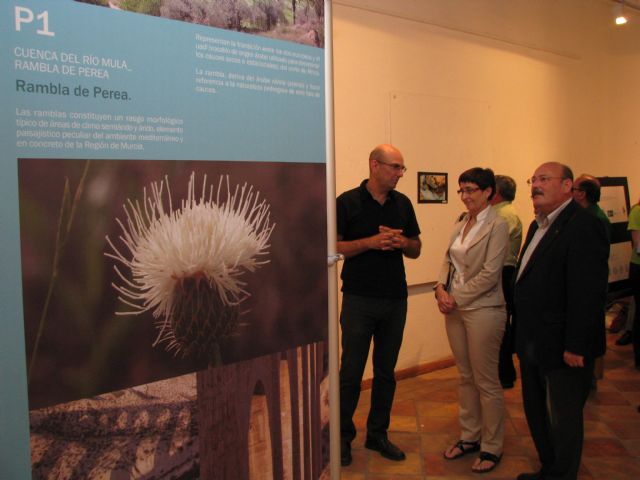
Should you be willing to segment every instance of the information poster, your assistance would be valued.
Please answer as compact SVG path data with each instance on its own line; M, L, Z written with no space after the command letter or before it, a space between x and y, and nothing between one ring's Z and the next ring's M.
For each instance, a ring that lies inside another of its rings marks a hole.
M630 204L628 186L628 181L626 177L599 177L601 188L601 195L598 204L610 221L611 245L609 261L608 295L610 302L621 296L629 295L629 262L631 254L631 245L629 233L627 229Z
M21 1L2 2L1 96L0 223L0 303L3 333L0 337L0 478L162 478L183 479L328 478L327 282L325 161L324 2L317 0L95 0Z

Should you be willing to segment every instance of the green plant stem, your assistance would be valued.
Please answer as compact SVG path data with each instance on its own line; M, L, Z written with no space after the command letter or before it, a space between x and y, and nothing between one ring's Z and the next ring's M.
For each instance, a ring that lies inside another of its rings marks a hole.
M78 185L71 205L69 214L64 225L65 216L68 206L70 194L69 179L65 177L65 181L56 233L55 248L51 275L44 304L39 321L36 337L30 359L28 368L27 383L30 384L39 349L40 343L47 317L49 307L59 270L59 262L68 239L73 222L74 217L82 194L89 167L90 160L86 160L82 175Z

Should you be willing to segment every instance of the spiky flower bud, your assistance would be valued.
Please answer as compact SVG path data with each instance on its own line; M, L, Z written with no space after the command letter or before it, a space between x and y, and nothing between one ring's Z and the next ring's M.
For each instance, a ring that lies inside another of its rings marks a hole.
M215 196L213 186L208 186L204 176L200 197L196 197L194 172L189 179L187 198L181 201L181 207L174 210L168 180L151 183L149 196L144 188L142 204L130 200L123 206L126 216L125 222L118 220L122 233L119 238L128 250L123 254L107 236L107 241L112 251L104 254L126 267L125 273L113 265L121 283L112 285L119 294L119 299L131 309L115 313L119 315L138 315L151 310L156 321L158 334L153 344L166 343L166 349L179 354L206 358L213 363L218 363L219 347L222 341L235 333L239 326L239 306L249 295L241 278L246 271L252 272L262 264L268 263L268 241L275 225L270 222L269 205L247 184L230 189L228 176L220 178Z

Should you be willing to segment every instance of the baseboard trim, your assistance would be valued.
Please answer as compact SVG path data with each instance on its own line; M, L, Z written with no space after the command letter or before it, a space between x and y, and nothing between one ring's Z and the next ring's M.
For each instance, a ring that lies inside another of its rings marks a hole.
M435 371L450 367L455 365L455 361L453 357L447 357L447 358L431 362L429 362L395 371L396 380L400 380L410 378ZM361 386L361 390L370 389L372 385L372 378L369 378L362 381Z

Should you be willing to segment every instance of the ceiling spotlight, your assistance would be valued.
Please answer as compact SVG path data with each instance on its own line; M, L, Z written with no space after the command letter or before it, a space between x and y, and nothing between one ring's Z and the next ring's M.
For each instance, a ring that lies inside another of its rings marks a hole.
M616 2L616 6L615 4L614 9L615 21L616 25L623 25L627 23L627 19L625 15L624 14L624 0L620 1L622 2Z

